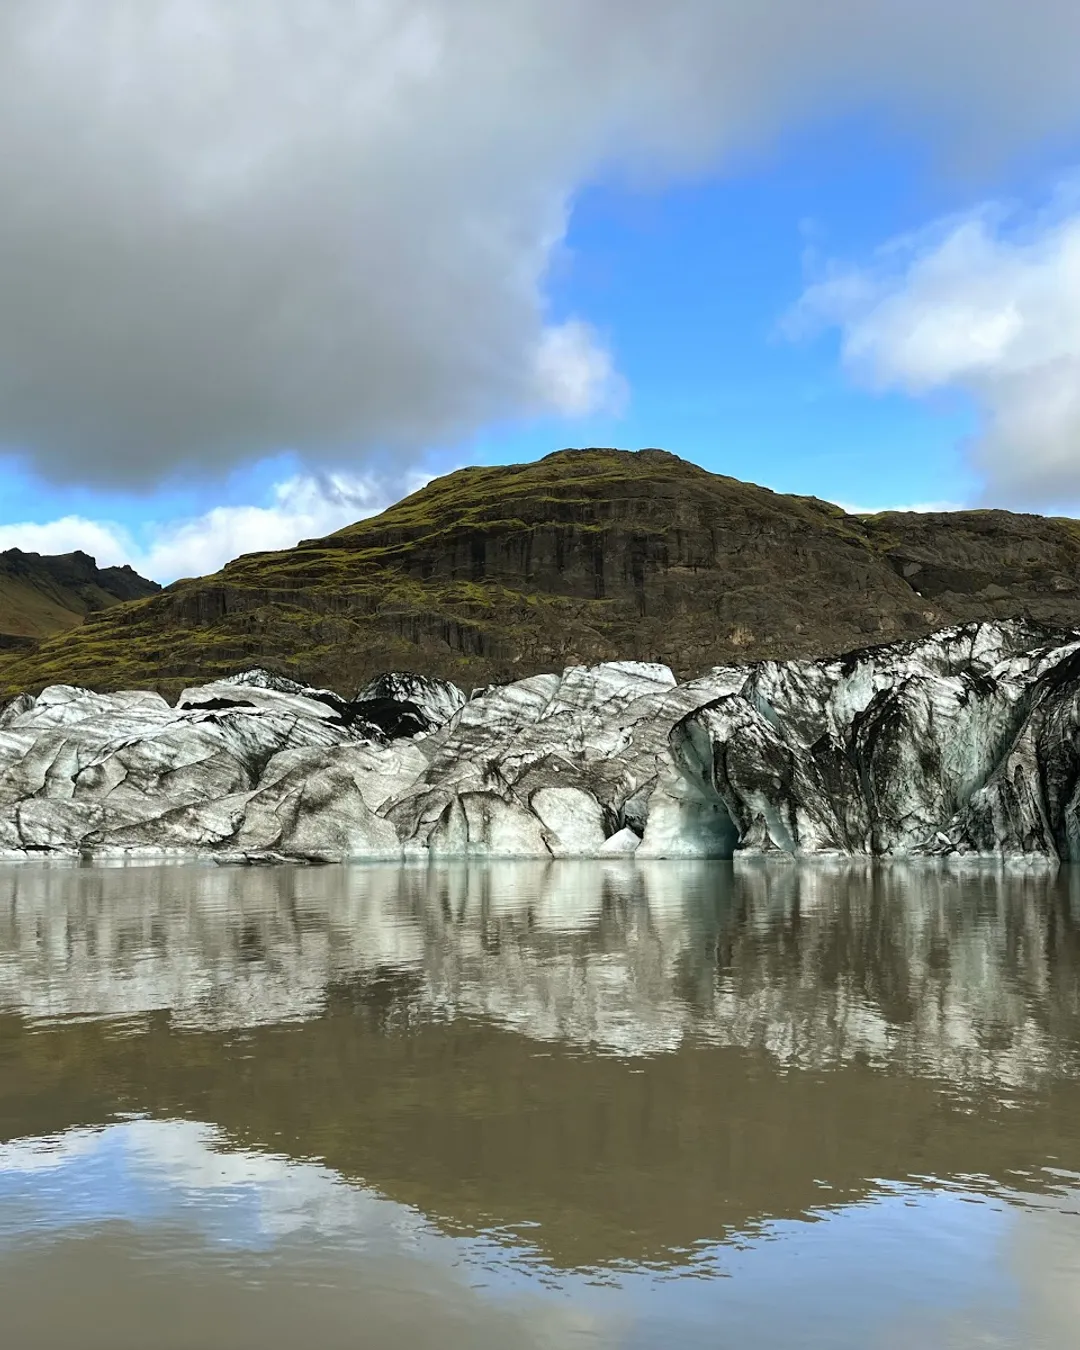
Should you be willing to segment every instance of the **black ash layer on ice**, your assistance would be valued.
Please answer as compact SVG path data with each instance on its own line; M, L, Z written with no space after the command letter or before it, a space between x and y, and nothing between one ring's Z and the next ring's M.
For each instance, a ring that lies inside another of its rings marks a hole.
M1016 619L943 630L924 640L866 649L839 658L721 667L683 685L663 666L626 662L567 670L466 694L451 685L413 675L387 674L351 700L258 670L183 692L175 707L150 692L99 694L64 686L18 697L0 711L0 854L10 857L96 857L205 855L232 861L461 857L731 857L733 853L862 856L956 856L1080 860L1080 631L1053 631Z

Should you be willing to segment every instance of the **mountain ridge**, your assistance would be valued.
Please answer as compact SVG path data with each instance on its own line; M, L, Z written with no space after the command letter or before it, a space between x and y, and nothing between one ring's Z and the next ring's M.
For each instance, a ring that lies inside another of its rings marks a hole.
M14 548L0 552L0 649L32 649L38 641L81 624L87 615L126 601L155 594L161 589L158 583L143 578L128 565L99 568L95 558L78 549L68 554L46 555Z
M572 449L520 466L471 466L435 480L380 514L287 550L243 555L210 576L179 581L157 593L90 616L82 627L0 660L0 687L7 693L65 682L105 689L153 688L173 696L184 684L259 665L308 683L353 691L384 670L413 670L471 687L608 659L659 661L685 677L725 662L819 656L922 635L951 624L1025 616L1046 625L1080 625L1080 521L989 510L856 516L818 498L786 495L715 473L661 450Z

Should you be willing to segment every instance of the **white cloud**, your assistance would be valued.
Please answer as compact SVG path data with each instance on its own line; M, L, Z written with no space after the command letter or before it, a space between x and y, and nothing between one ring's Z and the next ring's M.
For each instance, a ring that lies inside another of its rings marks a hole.
M855 377L881 389L898 389L916 396L952 390L970 395L981 414L981 430L970 447L974 466L984 480L987 499L1006 505L1050 505L1080 501L1080 214L1064 195L1053 210L1022 226L1007 212L985 208L964 219L946 221L915 237L892 243L867 268L837 268L806 291L788 327L791 332L824 322L840 328L842 360Z
M60 479L129 484L156 482L180 467L203 472L285 450L333 467L379 447L407 455L454 440L495 419L544 411L581 414L612 394L612 357L580 317L549 319L544 286L578 189L615 169L656 178L699 169L809 117L868 102L934 131L934 142L990 155L1080 120L1080 7L1072 0L987 0L978 7L976 41L970 4L842 0L468 0L94 0L4 0L0 16L0 444L26 452L37 469Z
M834 503L850 515L873 515L885 512L932 513L955 511L964 509L963 504L946 500L922 502L871 507L843 502Z
M15 548L28 552L44 554L60 554L80 550L94 557L100 566L112 566L131 561L129 555L135 545L118 526L76 515L68 515L53 521L42 523L26 522L0 525L0 550Z
M591 327L578 319L548 328L544 332L535 357L539 407L547 407L568 416L582 415L604 408L618 408L625 391L623 383L615 370L610 353L598 341Z
M70 515L46 524L18 523L0 526L0 550L16 547L28 552L63 553L79 549L94 556L101 567L129 563L141 574L161 582L212 572L239 554L292 547L302 538L318 538L381 510L403 493L418 490L430 477L419 473L409 474L396 492L380 480L341 473L321 475L296 475L274 486L270 506L245 505L216 507L200 516L148 525L142 543L120 525Z
M385 508L398 494L389 495L383 485L374 480L339 473L318 477L300 474L275 486L273 504L267 507L249 506L216 507L198 518L160 525L143 557L143 564L154 579L207 573L243 553L292 547L302 538L320 537ZM415 490L427 479L418 475L406 490Z

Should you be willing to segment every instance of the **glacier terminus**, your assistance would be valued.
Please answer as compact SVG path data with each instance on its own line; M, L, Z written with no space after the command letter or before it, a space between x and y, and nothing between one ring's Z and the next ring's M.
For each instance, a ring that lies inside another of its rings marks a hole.
M350 699L256 669L182 692L174 707L153 691L97 693L64 685L18 696L0 710L0 854L9 858L125 859L201 856L227 862L504 857L730 858L736 855L978 858L1058 862L1080 860L1080 631L1051 629L1019 619L947 628L920 640L868 648L838 657L717 667L681 684L666 666L630 661L575 668L470 692L418 675L387 674Z

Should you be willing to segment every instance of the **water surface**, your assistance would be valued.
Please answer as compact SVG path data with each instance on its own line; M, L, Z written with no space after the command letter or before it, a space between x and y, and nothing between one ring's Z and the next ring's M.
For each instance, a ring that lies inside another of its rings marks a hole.
M48 1348L525 1347L1074 1347L1080 1336L1080 877L907 866L621 863L383 868L13 867L0 871L0 1314L5 1348Z

